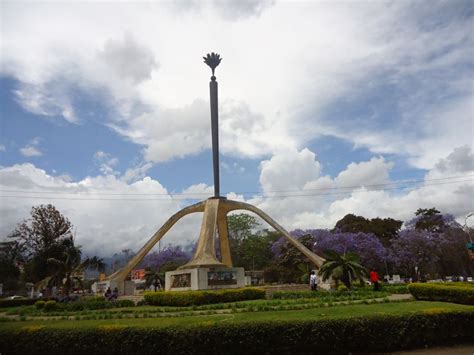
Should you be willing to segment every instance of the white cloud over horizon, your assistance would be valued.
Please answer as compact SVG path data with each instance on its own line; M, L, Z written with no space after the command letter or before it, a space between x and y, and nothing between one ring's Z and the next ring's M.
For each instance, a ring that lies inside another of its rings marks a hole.
M388 185L388 190L373 187L378 184L390 184L389 172L395 164L376 157L357 164L351 163L334 178L320 175L320 165L315 154L306 148L283 156L275 156L261 164L260 178L263 194L246 199L236 193L227 194L227 198L247 201L262 209L289 230L300 228L332 228L337 221L349 212L370 218L381 217L391 217L406 221L411 218L417 209L435 207L462 220L468 212L474 210L474 203L470 197L474 193L472 157L473 153L469 147L458 147L425 175L425 181L406 190L390 190L394 185ZM69 177L51 175L29 163L0 168L0 188L2 192L0 211L3 216L0 231L2 240L20 222L28 217L31 206L40 204L52 203L77 226L77 243L83 246L85 252L106 255L128 248L138 250L171 215L191 202L185 198L203 199L213 194L213 188L202 183L190 186L178 194L172 194L155 179L147 176L133 182L126 182L118 176L103 171L101 175L85 178L79 181L70 181ZM180 221L162 241L166 244L171 243L185 245L197 240L201 215L197 214ZM285 169L289 166L294 167L291 182ZM286 192L277 190L282 186L287 187ZM465 176L453 180L452 176Z

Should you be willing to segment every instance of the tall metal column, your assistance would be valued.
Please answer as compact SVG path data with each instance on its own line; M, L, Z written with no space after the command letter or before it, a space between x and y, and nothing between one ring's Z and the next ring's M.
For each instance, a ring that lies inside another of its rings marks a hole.
M212 146L213 158L214 188L214 197L220 197L220 188L219 165L219 150L218 127L218 84L214 75L215 68L218 66L222 59L218 54L212 52L211 54L207 54L204 58L204 62L212 69L212 75L211 80L209 85L210 89L210 99L211 121Z
M212 76L210 84L210 98L211 120L212 145L213 157L214 186L214 197L220 197L220 187L219 164L219 147L218 124L218 84L216 80L215 76Z

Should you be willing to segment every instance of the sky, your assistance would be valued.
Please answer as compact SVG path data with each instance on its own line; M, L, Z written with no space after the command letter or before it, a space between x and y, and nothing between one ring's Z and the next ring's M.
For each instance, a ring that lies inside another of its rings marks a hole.
M0 240L4 240L17 224L28 218L32 206L52 203L73 223L76 240L86 254L109 255L126 248L138 250L171 215L186 206L213 196L209 98L210 71L201 58L209 52L218 52L223 59L216 72L219 89L219 114L221 193L228 198L255 204L287 229L330 228L346 214L409 220L418 208L435 208L454 215L462 225L466 215L474 210L474 73L474 1L330 1L214 0L204 1L144 2L106 1L0 2ZM202 215L193 215L181 220L162 241L184 245L197 240Z

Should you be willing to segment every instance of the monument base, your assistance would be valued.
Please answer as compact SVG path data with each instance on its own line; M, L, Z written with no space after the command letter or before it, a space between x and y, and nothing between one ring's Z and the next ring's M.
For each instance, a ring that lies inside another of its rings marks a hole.
M245 286L245 277L244 268L238 267L222 267L201 267L171 271L165 273L165 291L210 290L232 288L240 288Z

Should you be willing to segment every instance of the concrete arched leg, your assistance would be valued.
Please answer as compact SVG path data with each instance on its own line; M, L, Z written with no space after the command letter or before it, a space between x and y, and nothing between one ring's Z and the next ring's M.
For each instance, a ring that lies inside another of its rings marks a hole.
M220 209L218 213L217 221L217 225L220 245L221 257L222 263L229 267L233 267L232 260L230 246L228 234L227 211Z
M143 259L153 247L169 230L175 223L185 216L197 212L204 212L205 202L207 201L203 201L187 207L179 211L168 219L163 225L149 240L122 269L119 270L108 277L109 281L116 281L119 285L119 292L123 295L123 289L121 290L123 282L129 274Z
M303 254L319 269L323 263L324 263L325 259L317 255L304 246L303 244L294 238L280 225L263 211L252 205L242 202L228 200L224 202L225 210L227 210L227 213L233 210L239 210L239 209L251 211L259 216L271 226L287 238L289 242L293 245Z

